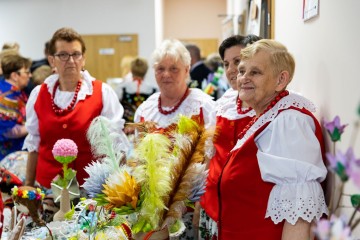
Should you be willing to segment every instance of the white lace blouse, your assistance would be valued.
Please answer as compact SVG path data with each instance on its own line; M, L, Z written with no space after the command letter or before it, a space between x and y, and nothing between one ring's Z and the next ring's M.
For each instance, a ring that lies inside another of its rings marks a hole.
M256 115L255 111L253 110L249 111L244 114L239 114L237 111L237 103L238 91L231 88L230 87L223 95L223 96L216 101L216 116L220 116L227 119L232 120L236 120L247 116L252 117ZM243 111L247 108L242 108Z
M273 109L261 116L258 120L248 131L242 139L238 141L236 145L232 151L240 147L244 142L248 138L258 129L270 120L270 124L254 139L258 148L257 157L262 179L266 182L270 182L275 184L269 196L266 217L271 217L272 221L276 223L280 222L284 219L291 224L295 224L299 217L311 223L314 218L319 219L323 214L328 212L324 197L323 191L320 184L326 177L327 171L322 158L320 145L315 135L315 127L314 120L309 116L298 111L290 109L283 111L276 117L279 110L294 106L300 108L305 108L312 112L316 111L314 105L309 101L303 97L294 93L291 93L279 101Z
M191 88L189 95L185 99L176 112L166 115L161 114L158 109L158 101L160 92L155 93L139 106L135 113L134 122L140 122L141 117L143 117L145 121L153 121L157 123L160 128L165 128L172 124L177 122L180 113L188 117L195 116L200 114L200 110L202 109L204 118L205 128L208 128L215 125L215 103L210 96L205 93L199 89ZM172 109L171 107L163 107L163 109L168 111Z
M27 149L29 152L38 151L40 140L38 121L38 118L34 108L34 105L37 99L41 86L37 86L31 93L26 106L26 115L27 119L25 125L28 131L28 134L23 145L23 149ZM110 86L104 83L102 85L102 96L103 108L100 115L106 117L115 123L121 129L123 129L125 121L122 119L124 110L119 101L116 94ZM75 104L80 100L84 100L87 95L91 95L93 91L92 81L96 80L86 71L81 73L83 81ZM56 105L63 109L65 109L70 103L74 95L74 92L61 91L58 87L56 92L54 101ZM58 74L53 74L44 81L47 85L49 93L52 95L54 85L59 78Z

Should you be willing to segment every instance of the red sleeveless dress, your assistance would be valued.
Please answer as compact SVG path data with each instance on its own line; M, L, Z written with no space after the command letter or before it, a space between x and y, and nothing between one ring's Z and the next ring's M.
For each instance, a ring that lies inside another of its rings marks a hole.
M96 117L100 115L103 107L102 98L102 81L95 80L93 82L93 94L78 102L75 106L73 110L62 115L56 115L52 108L51 97L46 84L42 85L34 107L39 121L39 125L40 143L38 153L38 161L36 171L36 179L43 187L50 188L50 184L53 178L62 172L62 165L53 158L52 151L53 146L57 140L64 138L73 140L78 145L78 157L68 166L77 171L76 177L80 187L84 182L84 178L87 178L88 176L84 169L93 159L89 142L86 137L87 130L92 120Z

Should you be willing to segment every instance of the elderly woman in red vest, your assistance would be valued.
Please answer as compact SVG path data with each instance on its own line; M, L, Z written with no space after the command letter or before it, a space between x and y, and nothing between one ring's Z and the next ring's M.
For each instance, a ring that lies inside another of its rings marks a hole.
M53 178L62 171L62 165L54 159L51 151L56 141L63 138L67 138L72 140L77 144L79 151L77 159L68 166L77 171L77 180L81 186L84 182L84 178L89 177L84 169L93 159L89 143L86 137L86 132L92 120L99 115L104 116L115 122L122 128L124 124L123 115L123 107L121 106L115 93L109 86L91 77L87 71L83 71L85 64L85 53L86 49L84 41L79 34L72 29L68 28L61 28L55 32L51 40L49 49L50 53L48 60L52 67L56 68L57 74L53 74L45 80L44 84L38 86L32 91L27 104L27 120L26 124L29 134L26 139L23 147L29 150L29 156L27 166L26 185L34 185L34 181L37 180L39 184L50 189L50 184Z
M204 193L219 196L217 227L217 239L225 240L236 239L247 239L258 240L263 239L276 240L281 239L285 240L310 239L310 223L315 219L319 219L327 210L322 189L320 184L325 178L327 171L322 158L323 143L320 125L311 112L315 111L314 106L309 100L295 93L289 93L286 89L294 74L295 64L293 57L288 52L285 46L273 40L264 39L254 43L241 51L238 78L239 98L255 110L256 115L240 134L237 143L231 152L219 176L217 191Z

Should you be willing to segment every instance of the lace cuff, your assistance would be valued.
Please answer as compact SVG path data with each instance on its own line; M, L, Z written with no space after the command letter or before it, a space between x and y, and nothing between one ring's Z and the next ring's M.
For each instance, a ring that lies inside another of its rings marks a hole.
M39 136L31 135L33 134L28 134L25 139L22 149L25 150L27 149L28 152L38 152L38 149L40 141L40 137Z
M319 183L315 181L310 182L293 184L277 185L274 186L270 194L266 215L266 218L271 217L272 221L276 224L284 220L284 219L293 225L297 222L298 218L301 218L306 221L311 222L315 218L318 220L324 213L328 215L328 210L325 201L323 191Z

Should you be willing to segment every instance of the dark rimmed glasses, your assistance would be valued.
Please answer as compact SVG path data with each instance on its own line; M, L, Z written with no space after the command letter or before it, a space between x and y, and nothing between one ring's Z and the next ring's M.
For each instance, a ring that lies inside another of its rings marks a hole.
M57 57L62 61L67 61L72 57L74 61L81 60L83 55L81 52L74 52L73 54L69 54L69 53L64 52L62 53L54 54L55 57Z

